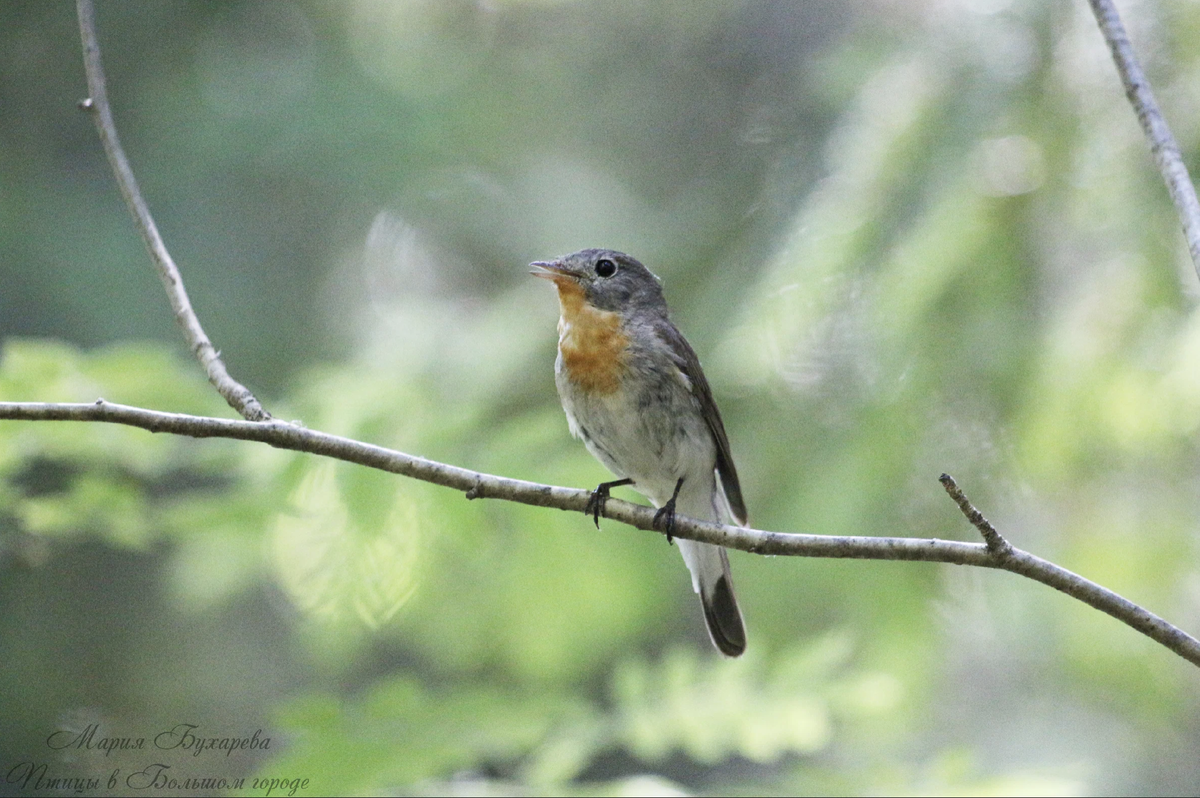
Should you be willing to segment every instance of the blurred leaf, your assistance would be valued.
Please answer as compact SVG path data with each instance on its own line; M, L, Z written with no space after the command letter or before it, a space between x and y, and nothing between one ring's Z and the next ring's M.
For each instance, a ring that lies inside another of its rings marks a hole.
M291 495L290 508L279 515L273 524L272 543L277 573L290 597L306 612L323 623L338 627L353 616L373 630L388 622L414 593L422 529L420 513L394 478L379 474L366 474L366 470L326 461L315 463ZM360 512L352 513L337 478L339 469L344 471L348 482L360 489L348 491ZM381 484L391 495L381 493Z
M811 332L842 298L842 289L855 269L863 265L883 231L871 223L911 175L901 166L912 161L942 100L942 81L935 67L919 58L900 59L881 68L862 89L855 108L847 114L830 148L830 173L795 217L791 235L762 276L741 316L741 321L727 334L714 365L727 379L745 384L761 384L770 374L786 376L794 358L801 357L804 347L817 343Z
M739 661L701 660L692 652L676 648L656 667L637 661L627 662L616 671L613 690L622 720L621 740L638 756L650 761L660 760L676 749L698 761L711 764L737 755L756 762L770 762L787 753L812 754L828 745L832 733L829 706L819 694L790 683L760 685L764 661L751 651Z
M504 765L546 739L563 716L579 718L571 700L548 694L508 693L498 688L470 687L434 691L405 676L383 680L358 700L342 703L328 696L310 695L293 700L281 710L280 726L292 739L288 753L272 762L270 772L311 774L313 793L336 791L357 794L394 790L398 786L447 777L465 768L475 768L485 764Z
M235 463L236 444L224 441L199 443L182 437L158 435L116 424L65 422L10 422L0 426L0 475L18 488L8 508L30 533L66 535L99 533L118 546L144 547L150 541L170 496L210 486L211 474L227 472ZM204 380L197 377L198 369L155 345L120 345L84 353L62 343L13 339L6 341L0 363L0 400L86 402L102 396L113 401L180 412L221 413L224 406Z

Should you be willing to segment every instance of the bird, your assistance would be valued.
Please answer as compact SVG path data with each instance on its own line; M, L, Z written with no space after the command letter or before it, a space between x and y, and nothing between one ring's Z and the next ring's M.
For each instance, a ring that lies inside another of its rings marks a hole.
M654 522L671 537L676 512L700 520L748 525L747 513L725 428L695 351L671 320L660 280L636 258L611 249L585 249L557 259L530 263L530 272L555 284L561 311L555 381L571 434L618 479L598 485L584 512L592 515L597 526L611 487L630 484L658 509ZM716 648L727 657L739 657L746 649L745 625L736 599L726 549L717 545L680 539L676 543L690 572L694 591L699 594L709 635Z

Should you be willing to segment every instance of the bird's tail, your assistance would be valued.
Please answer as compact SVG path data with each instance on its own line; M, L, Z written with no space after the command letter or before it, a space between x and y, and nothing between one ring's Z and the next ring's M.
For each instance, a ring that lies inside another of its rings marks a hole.
M694 589L700 596L708 631L715 646L727 657L739 657L746 650L746 632L734 591L727 554L724 548L715 545L680 539L675 540L692 575Z

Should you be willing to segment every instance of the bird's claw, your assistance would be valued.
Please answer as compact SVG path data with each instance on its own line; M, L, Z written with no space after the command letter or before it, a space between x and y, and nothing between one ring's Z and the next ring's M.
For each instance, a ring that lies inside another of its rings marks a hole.
M675 523L675 512L676 501L683 483L682 476L677 481L672 497L656 513L652 521L652 526L664 532L669 545L673 545L673 535Z
M596 528L599 529L599 516L603 513L607 501L610 497L610 490L615 487L633 484L633 479L626 478L619 480L602 483L593 491L583 511L585 515L592 515Z
M673 545L673 534L675 519L674 501L672 500L657 511L653 519L652 526L666 533L666 538L669 545Z

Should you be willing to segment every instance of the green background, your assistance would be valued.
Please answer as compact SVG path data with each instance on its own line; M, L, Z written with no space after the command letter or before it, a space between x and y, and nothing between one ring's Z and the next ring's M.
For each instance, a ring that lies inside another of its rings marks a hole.
M525 264L593 245L629 251L662 277L675 320L699 352L725 420L754 526L789 532L978 539L936 481L947 470L1013 544L1074 570L1192 631L1200 629L1200 322L1197 283L1176 218L1085 2L958 0L933 4L696 0L648 3L430 0L182 3L100 2L99 31L117 123L134 169L206 327L232 371L280 418L486 472L586 488L608 475L569 434L553 387L556 300ZM1084 604L1008 573L920 564L731 556L751 647L739 662L722 661L710 647L685 567L660 537L573 514L509 505L253 444L177 439L98 425L2 422L0 438L0 794L31 794L13 776L24 762L46 763L49 776L107 779L161 761L175 778L258 778L310 779L300 794L993 793L1194 794L1200 781L1200 678L1193 666ZM90 119L74 107L86 93L72 4L7 1L0 9L0 400L115 401L158 409L230 416L189 357L113 182ZM1200 5L1165 0L1129 7L1126 22L1190 166L1200 168ZM269 735L269 750L164 754L150 740L183 722L208 739ZM152 751L52 750L49 735L92 728L95 738L144 738Z

